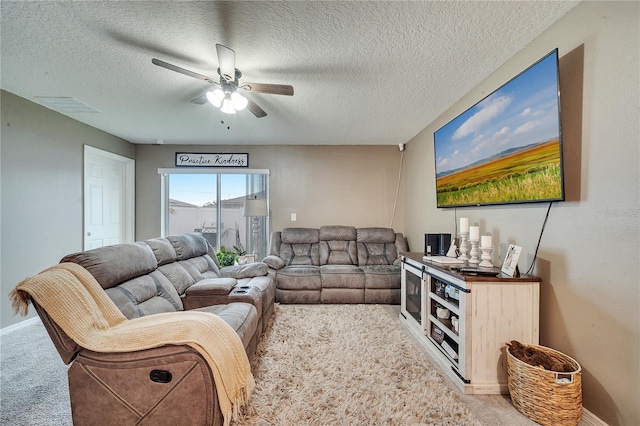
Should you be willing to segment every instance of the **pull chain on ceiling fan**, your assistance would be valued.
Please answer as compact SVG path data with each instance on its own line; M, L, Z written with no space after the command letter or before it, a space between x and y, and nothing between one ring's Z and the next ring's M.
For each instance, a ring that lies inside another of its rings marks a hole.
M252 83L238 84L242 75L241 71L235 68L235 52L231 49L220 44L216 44L219 67L217 71L219 75L219 80L179 67L155 58L151 59L153 64L191 77L205 81L217 87L190 102L202 105L208 101L224 113L233 114L247 108L258 118L264 117L268 114L253 101L239 93L239 89L248 92L291 96L295 93L291 85Z

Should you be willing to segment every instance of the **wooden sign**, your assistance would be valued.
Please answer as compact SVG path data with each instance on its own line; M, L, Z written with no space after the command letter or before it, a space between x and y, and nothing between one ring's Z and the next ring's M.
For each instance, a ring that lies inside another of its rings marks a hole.
M175 157L175 165L178 167L223 167L227 168L232 167L248 167L249 163L248 157L248 153L217 154L211 153L188 153L176 152Z

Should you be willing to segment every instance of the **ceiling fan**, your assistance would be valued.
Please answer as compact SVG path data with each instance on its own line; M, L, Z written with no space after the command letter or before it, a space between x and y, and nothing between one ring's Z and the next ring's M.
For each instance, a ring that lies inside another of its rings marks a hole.
M208 101L224 113L233 114L247 107L258 119L268 114L253 101L239 93L239 89L248 92L291 96L295 93L293 87L289 85L254 83L246 83L240 84L239 80L242 75L241 71L235 68L235 51L221 44L216 44L219 67L217 71L219 76L218 80L177 66L155 58L152 59L152 64L195 78L206 81L214 86L206 94L192 100L191 103L203 104Z

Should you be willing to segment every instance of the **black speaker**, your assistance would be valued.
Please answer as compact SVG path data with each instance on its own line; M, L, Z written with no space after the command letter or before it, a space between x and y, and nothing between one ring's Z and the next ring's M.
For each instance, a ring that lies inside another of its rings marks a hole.
M425 234L425 249L424 254L430 256L430 255L437 256L441 255L445 256L451 244L451 234L440 233L438 234Z
M435 255L439 252L439 234L425 234L425 247L424 254L428 256Z

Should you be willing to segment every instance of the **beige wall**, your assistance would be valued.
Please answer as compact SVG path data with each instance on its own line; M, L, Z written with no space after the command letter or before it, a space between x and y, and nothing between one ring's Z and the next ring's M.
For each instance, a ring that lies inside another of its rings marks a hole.
M36 274L43 269L56 263L66 254L83 249L83 197L82 192L83 148L85 144L131 158L135 155L133 145L121 139L80 123L70 118L4 91L0 91L1 121L1 189L0 318L2 329L24 319L19 317L13 317L8 297L10 290L24 278ZM35 315L32 308L30 316Z
M430 231L454 231L454 210L435 208L433 138L435 131L557 46L561 57L561 82L564 144L568 202L554 203L540 246L535 273L543 278L541 289L541 343L573 356L582 365L584 406L610 425L639 425L640 349L639 218L640 214L639 159L639 51L640 29L639 3L584 2L574 9L411 140L407 145L406 178L405 229L412 249L422 249L423 233ZM482 233L491 232L498 249L493 262L499 265L510 242L524 247L519 269L526 271L531 263L548 204L457 209L457 217L467 217L480 224Z
M397 146L226 146L136 145L136 191L137 239L151 238L160 235L160 179L157 168L173 167L176 151L186 152L249 153L249 167L255 169L270 169L270 208L271 230L280 230L285 227L315 227L334 224L389 227L391 220L400 165L400 153ZM403 201L401 197L392 227L399 232L403 232ZM291 222L291 213L297 213L297 222Z
M563 123L568 201L553 205L539 251L536 273L543 278L541 293L541 343L574 356L583 365L584 406L611 425L640 423L638 396L640 385L639 194L639 48L639 3L583 2L504 65L496 64L498 70L410 141L407 145L403 178L406 200L401 196L393 227L407 234L412 250L422 250L424 232L454 232L454 210L436 210L433 182L433 132L552 49L558 46L562 59ZM1 203L0 326L5 327L21 320L11 316L7 295L19 280L59 261L63 255L82 249L82 145L86 143L134 159L133 145L1 90ZM204 152L250 152L250 167L271 169L271 230L292 226L317 226L325 224L351 224L357 226L389 226L400 158L397 146L354 146L182 147L178 150ZM532 259L547 205L457 209L457 213L481 224L482 232L492 233L496 242L495 264L501 260L508 242L525 247L519 266L526 270ZM136 237L143 240L160 234L160 183L157 167L171 167L176 146L136 146ZM289 221L292 211L298 214L298 222Z

